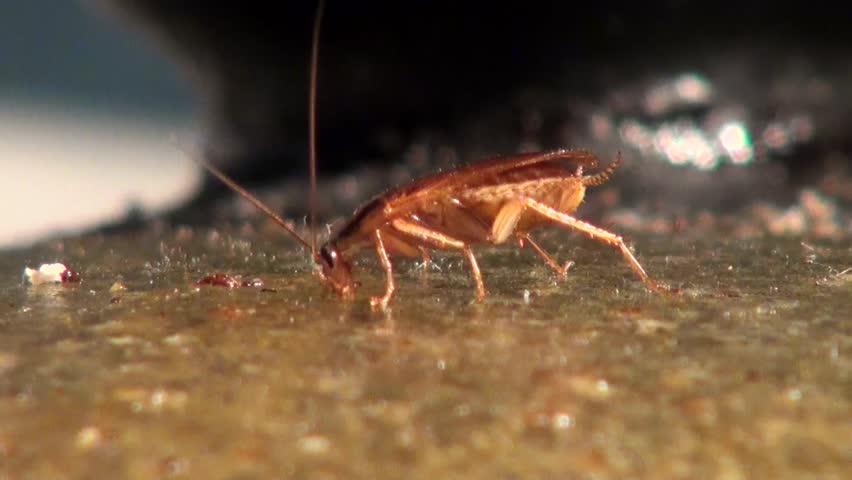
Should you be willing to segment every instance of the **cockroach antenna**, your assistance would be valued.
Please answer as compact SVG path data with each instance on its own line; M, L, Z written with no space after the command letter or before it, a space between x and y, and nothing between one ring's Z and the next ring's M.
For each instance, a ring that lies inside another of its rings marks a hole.
M316 100L319 38L321 21L324 8L324 0L319 0L313 29L312 44L312 52L310 64L309 97L309 147L310 187L309 201L311 238L310 244L303 238L281 217L255 196L242 187L224 173L201 156L191 151L179 143L176 138L172 136L172 142L191 159L217 178L242 197L264 213L277 224L285 229L288 233L311 253L311 258L316 262L318 255L316 224L315 218L317 181L316 166L317 161L316 146Z
M272 219L277 224L282 227L295 239L307 249L311 249L311 245L307 242L281 217L259 199L238 184L216 167L211 164L200 155L177 143L177 139L173 139L173 143L187 156L209 172L238 194Z
M309 158L310 184L309 204L310 212L311 246L312 257L316 258L317 252L316 212L317 170L317 138L316 125L317 121L316 108L317 100L318 68L319 38L324 7L324 0L319 0L313 26L312 45L309 86Z

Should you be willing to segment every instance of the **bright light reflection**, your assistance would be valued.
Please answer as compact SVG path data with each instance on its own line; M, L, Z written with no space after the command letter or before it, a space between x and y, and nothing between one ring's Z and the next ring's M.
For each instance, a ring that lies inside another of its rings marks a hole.
M736 164L744 164L750 162L753 156L753 151L747 130L740 122L728 122L721 127L718 134L718 138L722 146L727 152L732 162Z
M709 82L703 77L694 73L689 73L679 76L675 82L675 89L679 96L685 101L693 103L699 103L707 101L711 95L711 90Z
M729 107L708 104L714 95L713 84L700 74L689 72L656 82L644 92L642 117L622 118L618 123L617 131L622 141L646 155L657 156L674 165L690 165L703 170L712 170L724 162L736 165L747 165L755 160L756 150L783 151L797 144L811 140L814 134L815 126L813 119L807 114L786 115L771 122L759 131L750 131L745 121L736 114L732 114ZM597 138L605 138L609 133L611 123L598 115L592 119L592 130ZM706 104L711 107L709 111L681 111L682 106Z
M709 82L699 74L693 73L686 73L676 77L672 80L661 82L651 88L645 96L645 107L647 112L654 115L663 114L674 107L685 104L699 104L708 101L713 93Z
M701 169L707 170L715 168L718 164L718 154L701 130L689 124L684 125L664 125L659 128L654 138L654 143L657 151L665 156L670 163L677 165L692 164Z
M620 135L623 141L629 144L643 152L646 152L654 147L654 134L649 128L637 121L630 120L623 123L619 129Z

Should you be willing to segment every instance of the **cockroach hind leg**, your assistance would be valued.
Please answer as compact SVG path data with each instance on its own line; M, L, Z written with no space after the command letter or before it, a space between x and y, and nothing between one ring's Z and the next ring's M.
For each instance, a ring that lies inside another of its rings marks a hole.
M543 216L567 227L573 228L586 234L592 238L618 248L627 262L648 288L653 291L660 293L669 293L671 290L659 284L648 276L643 267L639 263L626 245L621 237L608 231L582 221L561 212L528 197L523 197L522 200L527 208L529 208Z
M529 243L532 248L539 254L545 262L557 275L560 280L564 280L567 276L568 271L575 263L569 260L560 265L539 245L526 233L518 234L518 242L520 247L523 247L525 242Z

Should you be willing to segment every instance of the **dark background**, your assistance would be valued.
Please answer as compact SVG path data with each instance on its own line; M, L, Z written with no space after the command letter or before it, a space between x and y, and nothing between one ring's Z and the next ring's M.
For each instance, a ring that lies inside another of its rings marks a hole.
M451 131L524 88L557 89L590 102L600 101L608 91L681 69L689 70L714 64L715 74L741 67L742 62L780 66L793 57L801 57L818 68L849 68L849 14L843 7L807 2L548 2L334 2L327 4L321 40L320 120L323 170L336 171L366 160L394 161L419 129ZM316 5L312 2L223 2L144 0L110 0L154 28L183 64L200 74L202 90L211 119L211 141L224 158L242 164L233 171L244 181L261 180L280 170L289 171L302 165L306 139L305 110L310 30ZM772 80L756 75L750 88L757 90L772 88Z
M814 188L847 211L852 199L849 156L852 149L852 45L847 7L809 2L512 2L329 2L322 25L320 60L319 137L322 215L346 214L371 195L425 173L497 154L561 147L593 149L606 162L620 149L626 163L608 185L619 189L607 205L668 214L702 211L739 213L761 201L784 209L799 202L803 189ZM32 2L19 4L5 16L0 36L7 61L0 68L0 94L23 97L56 99L59 110L102 110L153 122L190 115L200 122L207 156L285 215L304 215L306 207L308 61L315 2L226 2L147 0L90 0L70 3ZM157 218L182 223L215 222L219 212L243 218L247 212L220 183L209 179L193 199ZM648 138L672 137L686 148L714 148L714 161L702 168L655 143L642 146L626 137L625 127L640 125ZM683 78L692 78L713 94L694 102L672 96L662 108L650 108L649 98L672 90ZM746 136L750 154L738 164L719 148L720 128L727 125ZM131 216L118 227L151 219L130 207ZM592 217L603 208L590 199L582 213ZM767 135L774 130L782 140L770 146Z

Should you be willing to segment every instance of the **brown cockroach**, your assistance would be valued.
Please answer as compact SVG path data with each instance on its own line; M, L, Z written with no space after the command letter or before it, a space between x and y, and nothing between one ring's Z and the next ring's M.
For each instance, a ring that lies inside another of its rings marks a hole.
M351 298L358 284L352 278L351 258L358 250L372 245L386 276L385 295L371 298L371 306L386 308L395 290L391 255L420 256L427 260L429 250L457 250L465 255L474 281L477 301L482 301L486 295L481 273L470 245L480 243L501 244L512 238L521 246L528 243L554 271L564 276L572 262L560 265L532 239L529 232L540 226L553 223L572 228L619 249L627 262L648 288L655 291L666 290L648 276L620 236L570 216L582 202L587 187L600 185L609 178L621 162L621 156L600 172L590 175L584 174L584 170L598 166L597 156L587 151L563 149L503 156L425 177L381 194L362 205L327 241L321 248L317 248L315 221L316 161L316 94L319 29L323 6L321 1L315 18L311 63L309 116L311 197L311 243L301 237L279 216L257 198L203 159L193 156L198 163L267 215L310 251L316 274L342 297Z

